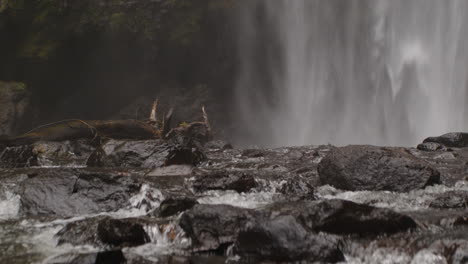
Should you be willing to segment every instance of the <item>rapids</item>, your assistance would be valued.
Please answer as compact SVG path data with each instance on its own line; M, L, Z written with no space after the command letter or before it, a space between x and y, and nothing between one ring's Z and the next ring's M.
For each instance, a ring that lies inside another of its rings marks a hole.
M17 188L25 179L20 175L34 175L44 173L43 168L4 169L3 183L0 189L0 263L36 263L40 264L65 263L78 255L98 254L109 247L103 247L92 243L75 245L60 242L63 236L62 230L70 225L83 223L91 226L100 219L107 217L114 219L134 219L141 221L150 241L142 245L122 248L122 252L130 263L144 263L151 262L166 263L168 255L187 256L193 242L179 225L181 213L167 219L153 218L167 196L184 194L183 188L192 188L193 182L205 178L194 175L176 176L171 169L167 176L143 176L139 170L128 171L116 168L91 169L92 175L112 173L145 181L140 188L128 198L126 205L114 211L103 210L95 213L65 217L51 215L29 216L25 213L28 209L23 207L21 194ZM315 187L314 196L317 201L347 200L360 204L389 209L412 217L420 225L416 232L405 232L389 236L385 235L370 239L365 237L343 236L340 248L344 254L347 263L357 264L368 263L447 263L446 257L432 244L439 240L453 243L459 239L466 239L466 229L465 225L457 226L456 222L466 216L466 208L454 209L437 208L432 205L446 196L452 197L454 193L468 193L468 182L457 173L467 154L466 149L457 149L453 152L426 152L410 149L412 153L432 164L442 171L443 184L428 187L406 193L398 193L386 191L343 191L328 185ZM225 170L248 173L253 170L256 187L244 192L216 189L199 192L192 190L199 204L208 206L225 205L261 211L290 200L294 200L307 192L307 185L300 185L299 189L288 189L291 182L302 181L314 183L317 176L314 168L330 150L330 145L271 149L241 150L237 149L229 150L213 149L207 152L208 160L198 166L204 170ZM230 248L224 252L227 258L217 259L218 263L236 263L240 259ZM71 170L82 173L90 170L80 167ZM70 168L47 168L47 170L70 170Z

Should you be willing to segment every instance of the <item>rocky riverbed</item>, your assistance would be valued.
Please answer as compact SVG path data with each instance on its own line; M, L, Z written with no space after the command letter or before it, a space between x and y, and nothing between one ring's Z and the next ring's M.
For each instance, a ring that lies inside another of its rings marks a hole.
M330 145L276 148L272 149L238 149L223 141L213 141L202 144L191 140L110 140L97 144L91 140L81 140L57 142L39 142L29 145L0 147L0 263L47 263L54 264L77 263L127 263L135 264L158 263L437 263L468 263L468 134L456 133L428 139L416 148L360 146L335 147Z

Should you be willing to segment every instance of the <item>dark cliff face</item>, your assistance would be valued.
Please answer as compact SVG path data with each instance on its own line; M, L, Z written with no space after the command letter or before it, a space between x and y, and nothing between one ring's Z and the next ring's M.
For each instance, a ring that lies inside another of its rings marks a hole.
M65 1L15 1L5 0L0 5L0 36L4 36L0 42L0 80L25 82L32 93L32 104L38 115L36 119L29 122L23 130L43 122L72 117L87 119L112 118L128 105L132 105L129 111L134 113L143 105L157 96L186 96L187 92L201 87L205 90L203 95L196 95L194 99L206 97L205 101L222 101L230 94L225 92L232 84L235 63L234 38L232 18L235 8L231 0L183 1L166 0L162 1L141 0L137 1Z
M30 99L30 95L25 84L16 82L4 82L0 81L0 135L7 135L17 133L19 129L23 124L21 122L28 117L24 116L28 110Z

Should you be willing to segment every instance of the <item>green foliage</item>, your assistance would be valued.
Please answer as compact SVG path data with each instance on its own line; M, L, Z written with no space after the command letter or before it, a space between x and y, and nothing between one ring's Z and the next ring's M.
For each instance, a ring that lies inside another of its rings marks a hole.
M8 6L8 0L0 0L0 13L4 11Z
M12 91L15 92L21 92L26 91L27 87L28 86L24 83L20 82L6 82L0 81L0 92Z
M185 128L189 126L189 123L188 123L184 121L185 122L181 122L179 125L179 127Z
M25 83L20 82L16 82L15 85L12 86L14 90L18 91L22 91L26 90L27 86Z

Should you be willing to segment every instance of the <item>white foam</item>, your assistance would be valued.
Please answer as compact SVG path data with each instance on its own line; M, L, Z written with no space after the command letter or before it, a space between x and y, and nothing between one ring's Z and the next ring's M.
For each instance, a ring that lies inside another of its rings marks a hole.
M20 209L21 203L20 198L22 197L7 190L4 193L3 197L0 196L0 220L6 220L10 219L15 218L17 217Z
M427 264L447 264L447 259L444 257L436 254L427 249L425 249L420 251L414 256L412 262L411 260L411 264L418 264L422 263Z
M412 257L402 252L397 250L384 248L380 248L371 251L361 252L364 254L357 256L345 256L347 264L373 264L377 263L382 264L399 264L410 263Z
M130 198L130 207L122 208L120 210L113 212L104 212L93 214L86 214L78 216L65 219L58 219L48 222L44 223L25 220L20 223L24 226L47 227L59 225L66 225L66 224L90 218L102 216L107 216L118 219L143 216L149 213L148 212L158 208L161 202L164 198L164 196L160 190L153 188L146 184L143 184L141 188L140 192Z
M274 201L274 197L278 194L271 192L258 192L244 193L240 193L233 191L209 191L204 193L204 197L198 199L199 204L225 204L243 208L257 208L268 205Z
M464 181L456 183L454 187L449 187L442 185L431 186L421 190L417 190L406 193L400 193L385 191L359 191L355 192L349 191L342 191L327 185L317 188L317 197L324 199L339 199L352 201L358 203L366 204L383 208L390 208L399 211L409 211L420 210L429 208L430 203L435 200L435 195L451 191L468 191L468 182Z
M187 249L190 247L191 243L190 239L186 238L185 234L175 221L163 226L145 226L144 228L151 240L151 242L138 247L130 248L126 248L122 251L127 254L133 254L141 256L148 260L156 262L158 261L158 256L164 255L168 255L173 254L178 252L182 254L182 251Z
M143 209L141 210L148 211L153 210L159 207L164 198L164 196L160 190L151 187L147 184L143 184L141 188L140 192L131 198L130 197L130 202L133 207L136 208Z
M43 222L32 220L23 220L18 224L19 229L28 231L26 235L18 237L16 241L21 241L26 247L27 253L39 253L44 256L44 259L37 263L47 263L64 254L73 253L91 253L98 252L100 248L96 248L90 245L86 245L74 246L69 244L65 244L58 246L58 239L56 235L66 224L99 216L109 216L117 219L121 218L136 217L146 215L148 212L157 208L164 197L158 189L152 188L148 185L143 185L139 193L130 198L130 206L119 210L115 212L105 212L94 214L83 215L66 219L58 219L48 222ZM167 234L154 234L154 232L149 232L156 243L156 246L163 248L164 244L169 249L174 243L165 242L167 240L161 239ZM184 242L183 238L179 238L180 243ZM10 196L18 200L19 205L19 197ZM4 210L3 206L1 209Z

